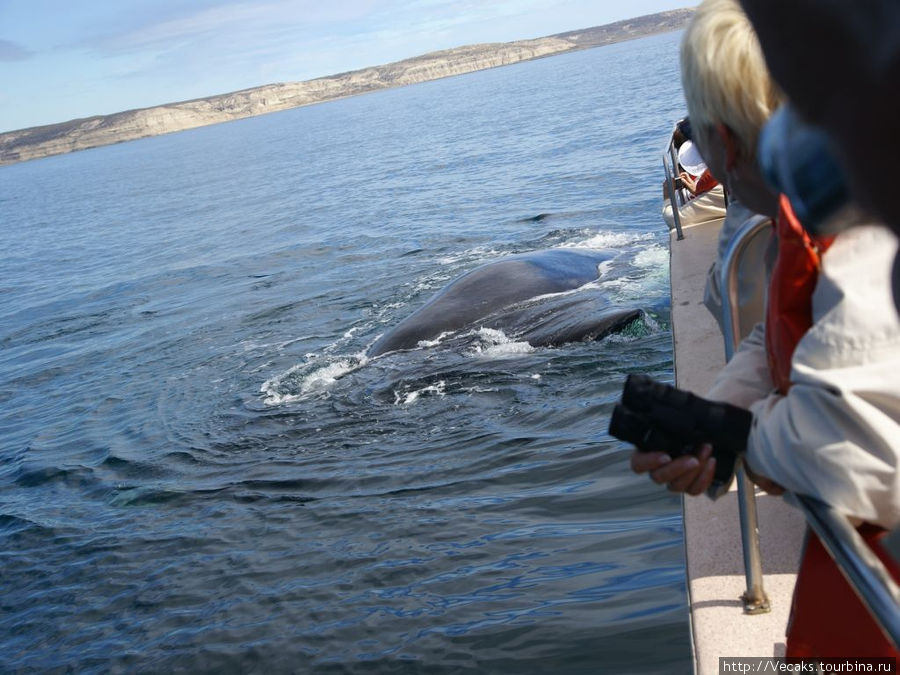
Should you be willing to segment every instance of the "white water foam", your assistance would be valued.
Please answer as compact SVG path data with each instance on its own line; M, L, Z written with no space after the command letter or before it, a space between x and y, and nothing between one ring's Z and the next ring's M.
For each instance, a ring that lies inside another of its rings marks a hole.
M414 403L422 396L437 396L443 398L446 394L446 383L442 380L433 385L426 386L421 389L401 394L400 392L395 391L395 405L410 405Z
M453 332L443 332L435 338L431 340L422 340L417 342L417 348L428 348L438 346L443 341L447 338L453 335Z
M439 258L437 262L439 266L454 266L459 263L466 263L474 261L481 261L485 262L509 255L508 252L497 251L497 249L485 246L480 246L457 253L452 254Z
M563 243L558 248L585 248L607 250L618 250L644 242L652 242L656 238L652 233L596 231L585 233L585 238Z
M272 406L285 405L327 392L336 381L350 373L366 365L370 360L363 353L334 359L326 358L327 364L317 368L315 362L321 357L313 354L306 354L307 362L292 367L285 372L270 379L262 384L260 392L265 395L264 404Z
M665 278L668 278L668 273L669 251L665 248L657 244L646 248L637 253L634 259L634 264L639 267L656 271L662 271Z
M469 352L473 356L492 359L510 358L532 352L536 349L526 341L518 341L508 337L503 331L489 328L481 327L475 333L478 340Z

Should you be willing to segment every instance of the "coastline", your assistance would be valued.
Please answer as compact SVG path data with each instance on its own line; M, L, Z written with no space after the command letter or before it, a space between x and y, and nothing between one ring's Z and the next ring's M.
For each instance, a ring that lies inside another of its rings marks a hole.
M504 43L476 44L430 53L400 61L300 82L278 83L202 98L0 133L0 166L241 119L302 106L489 69L573 51L592 48L681 29L693 14L693 9L680 9L635 18L610 24L533 39Z

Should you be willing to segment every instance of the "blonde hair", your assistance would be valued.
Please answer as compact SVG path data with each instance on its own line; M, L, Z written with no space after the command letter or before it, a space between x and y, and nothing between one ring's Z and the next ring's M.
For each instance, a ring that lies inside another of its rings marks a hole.
M744 150L755 156L759 132L772 113L784 100L784 96L770 76L756 35L748 19L736 0L703 0L683 37L681 48L681 64L682 84L692 126L695 130L723 123L736 135Z

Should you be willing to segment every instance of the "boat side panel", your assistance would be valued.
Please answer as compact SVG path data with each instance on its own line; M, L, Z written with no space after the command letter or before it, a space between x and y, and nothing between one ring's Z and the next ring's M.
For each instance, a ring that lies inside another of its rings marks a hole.
M714 502L704 497L688 497L684 501L685 543L695 670L700 675L719 674L719 657L758 657L784 654L785 630L804 528L804 519L798 510L789 506L781 499L762 494L758 495L761 547L765 585L773 607L772 613L752 616L744 614L741 599L745 586L737 500L737 494L735 490ZM708 390L725 361L722 335L717 324L702 302L706 273L715 256L721 220L685 228L685 240L678 241L672 233L670 267L672 295L672 318L676 379L678 386L702 395Z

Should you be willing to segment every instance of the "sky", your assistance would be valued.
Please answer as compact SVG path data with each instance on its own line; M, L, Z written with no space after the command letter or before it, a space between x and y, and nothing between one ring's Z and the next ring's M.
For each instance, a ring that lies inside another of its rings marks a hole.
M0 0L0 132L218 94L276 82L299 81L393 61L433 51L467 44L525 39L600 25L645 14L693 5L692 0L383 0Z

